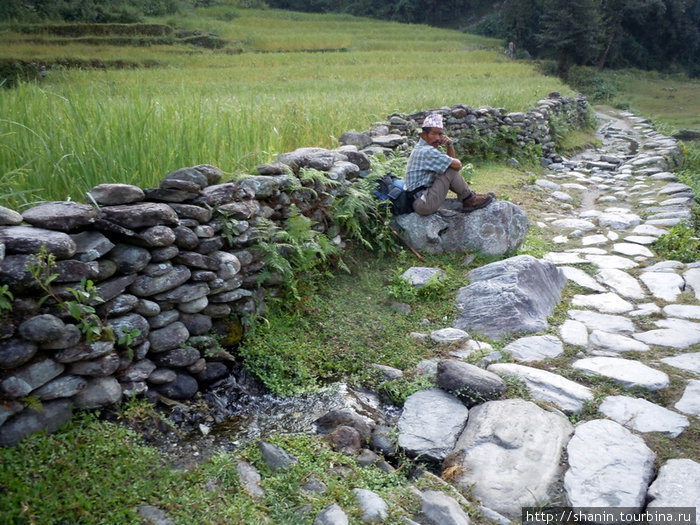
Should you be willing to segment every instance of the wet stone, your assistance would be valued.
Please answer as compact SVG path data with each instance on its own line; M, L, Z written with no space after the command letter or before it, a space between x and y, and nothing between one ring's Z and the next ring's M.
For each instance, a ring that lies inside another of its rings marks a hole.
M131 285L129 288L130 293L140 297L148 297L156 294L161 293L181 285L189 279L191 272L189 268L185 266L175 266L165 274L157 277L151 277L144 275L139 276Z
M94 187L88 192L88 200L94 201L96 204L105 206L127 204L143 201L145 197L144 191L140 187L132 185L116 183L109 183L107 184L101 184Z
M18 398L23 397L50 381L61 374L65 368L65 366L51 359L46 358L41 360L31 363L13 371L11 375L5 379L0 384L0 391L11 398Z
M95 231L86 231L70 235L72 239L75 243L76 247L75 255L78 260L86 262L98 259L113 249L115 245L106 237L102 233Z
M107 206L100 208L99 217L106 220L117 224L125 228L132 229L145 228L157 225L176 226L178 223L178 217L174 210L166 204L162 203L136 203L138 204L125 205Z
M61 350L70 348L78 345L83 336L79 328L75 325L67 324L59 337L40 343L41 350Z

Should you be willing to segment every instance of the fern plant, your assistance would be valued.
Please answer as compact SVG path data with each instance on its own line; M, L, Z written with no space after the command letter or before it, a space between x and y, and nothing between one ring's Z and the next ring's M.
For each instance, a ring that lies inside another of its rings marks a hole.
M392 215L389 207L380 202L375 195L378 180L387 173L404 174L406 158L396 156L386 157L379 155L372 158L371 172L364 178L357 181L351 186L334 202L332 210L333 219L349 239L356 241L369 250L376 251L382 255L395 252L398 248L398 243L396 238L393 234L390 226Z
M300 213L296 207L292 206L292 212L286 223L284 228L280 228L273 222L267 219L259 219L254 229L257 240L256 246L261 252L265 267L257 279L262 282L275 274L279 274L283 278L286 288L294 298L299 299L299 276L305 276L332 262L341 269L348 270L339 256L340 250L326 235L313 229L313 221Z

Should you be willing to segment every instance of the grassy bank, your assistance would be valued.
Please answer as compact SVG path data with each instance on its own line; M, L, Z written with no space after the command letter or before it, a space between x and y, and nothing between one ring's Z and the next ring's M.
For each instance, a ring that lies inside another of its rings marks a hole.
M189 29L197 28L214 32L245 50L241 53L177 46L123 47L74 44L55 45L15 42L3 46L0 57L48 62L60 59L119 61L152 65L147 69L76 69L66 66L51 68L41 82L21 83L17 88L0 90L0 204L20 208L38 200L84 199L84 192L101 182L123 182L152 187L166 174L181 167L205 163L216 165L232 176L274 158L278 154L303 146L333 147L343 131L364 130L394 112L408 112L460 103L525 110L552 90L571 93L560 81L536 74L531 64L504 61L498 42L451 31L338 16L323 16L270 11L241 11L228 22L212 8L199 10L192 16L158 21ZM306 52L299 49L343 49L336 52Z

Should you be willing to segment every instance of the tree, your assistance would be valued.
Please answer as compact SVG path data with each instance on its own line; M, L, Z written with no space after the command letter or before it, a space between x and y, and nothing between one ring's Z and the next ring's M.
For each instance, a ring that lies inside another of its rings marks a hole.
M542 13L542 0L505 0L502 5L501 12L507 35L508 40L514 41L519 48L534 53L539 46L535 36L539 33L540 27L540 20Z
M601 25L599 13L599 0L544 0L542 6L543 10L540 22L540 31L535 35L542 54L557 59L557 71L560 77L565 78L569 68L572 63L583 65L587 64L596 56L600 46Z
M604 36L604 43L602 51L598 58L598 69L602 70L605 66L609 55L619 37L624 31L623 22L633 19L643 20L647 18L652 10L663 8L663 0L602 0L601 5L601 15L602 29Z

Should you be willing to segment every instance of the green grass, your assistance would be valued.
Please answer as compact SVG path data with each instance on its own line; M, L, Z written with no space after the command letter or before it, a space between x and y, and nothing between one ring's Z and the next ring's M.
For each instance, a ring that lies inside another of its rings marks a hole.
M306 435L281 435L270 437L268 441L280 446L298 461L290 468L273 472L266 465L255 442L234 453L217 453L186 470L178 469L166 463L158 450L142 443L135 432L119 424L99 420L93 415L82 414L51 436L35 434L15 447L0 449L0 521L6 525L45 524L128 525L141 522L137 512L137 506L152 505L164 511L178 525L199 525L245 523L311 523L316 514L333 503L339 503L349 515L352 523L361 523L361 514L352 492L355 487L374 491L390 504L387 524L399 524L420 510L420 501L410 490L407 474L412 468L406 458L395 472L388 473L375 466L362 467L350 456L333 451L322 438ZM264 496L258 499L247 494L235 466L242 459L254 465L261 474ZM450 491L447 486L428 476L409 482L420 489ZM313 476L327 486L324 492L301 491L300 487ZM479 515L475 505L469 512Z
M173 24L212 31L233 42L243 42L246 52L239 54L181 46L129 47L12 43L2 46L0 57L46 62L75 59L159 65L145 69L92 69L52 68L41 83L22 83L15 89L0 89L0 204L18 209L40 200L84 199L85 192L100 182L121 182L153 187L171 170L203 163L217 165L231 177L253 171L255 166L274 159L278 154L306 146L334 147L343 131L363 131L394 112L409 112L462 103L474 106L488 105L516 111L526 110L551 91L571 92L557 80L536 74L531 64L503 60L498 42L453 31L347 17L246 10L228 23L209 16L205 8L192 16L168 19ZM325 53L297 51L310 48L327 49L335 45L348 51Z
M247 367L252 370L276 393L286 395L303 392L320 384L339 379L376 388L381 386L369 365L375 363L410 371L421 359L435 354L434 345L414 340L409 334L417 330L430 331L449 326L454 312L452 304L456 288L464 283L464 268L459 266L459 256L429 258L425 263L414 258L410 252L402 252L396 257L380 259L373 258L369 268L366 262L372 257L366 253L351 254L345 258L352 273L335 275L331 280L307 288L300 299L292 304L274 305L243 342L240 353ZM424 266L432 263L446 270L448 275L445 286L436 286L423 293L417 293L409 297L405 294L397 294L396 276L412 266ZM397 295L412 307L408 315L391 306Z
M651 120L656 124L665 128L664 132L670 134L681 129L689 129L700 130L700 80L689 78L683 75L663 75L653 71L629 70L597 71L592 68L577 67L573 69L569 79L573 86L587 95L593 103L605 104L623 110L627 110Z

